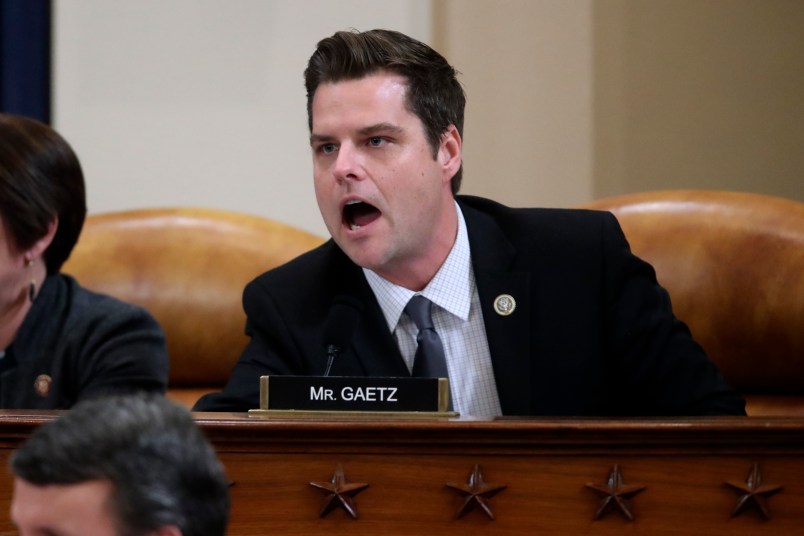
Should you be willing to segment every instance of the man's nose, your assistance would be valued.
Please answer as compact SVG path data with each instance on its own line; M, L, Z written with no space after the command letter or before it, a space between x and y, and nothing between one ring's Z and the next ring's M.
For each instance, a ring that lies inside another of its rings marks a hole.
M360 178L360 160L358 152L351 144L341 144L339 148L336 160L333 168L333 172L336 179L340 181L351 180L355 180Z

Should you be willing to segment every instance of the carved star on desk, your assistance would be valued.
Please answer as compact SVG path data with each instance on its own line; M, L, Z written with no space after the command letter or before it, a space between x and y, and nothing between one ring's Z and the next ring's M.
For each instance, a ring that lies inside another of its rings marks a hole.
M355 520L358 517L354 500L354 496L369 486L367 483L353 483L347 482L342 466L338 464L330 482L309 482L310 485L328 494L324 501L322 509L320 513L320 517L324 517L331 511L338 506L342 506Z
M770 519L770 515L767 503L769 497L780 491L783 486L775 485L763 484L761 471L758 464L754 463L746 478L745 483L726 482L725 484L738 492L742 494L738 499L734 509L733 509L730 516L735 517L750 507L756 508L765 519Z
M611 469L606 483L602 485L593 483L587 483L586 486L602 496L599 508L595 514L594 519L597 520L613 509L619 510L629 521L633 521L635 517L631 510L631 504L630 499L645 489L645 485L630 485L624 483L622 472L618 464L615 464Z
M493 520L494 516L488 501L492 497L507 487L507 485L494 485L486 484L482 471L477 463L469 475L467 484L446 483L446 485L461 494L465 495L465 499L456 513L456 518L461 518L464 514L475 506L479 506L486 514L489 518Z

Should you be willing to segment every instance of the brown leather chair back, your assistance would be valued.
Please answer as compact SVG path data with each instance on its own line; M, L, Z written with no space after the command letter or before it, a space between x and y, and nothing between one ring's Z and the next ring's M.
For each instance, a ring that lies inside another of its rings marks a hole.
M611 211L617 217L634 252L654 266L659 281L670 293L676 315L683 320L732 385L746 396L749 414L804 414L804 203L760 194L717 191L679 190L642 193L602 199L584 207Z
M244 332L245 318L241 303L242 292L246 283L264 271L279 265L322 243L322 238L284 224L258 217L218 210L193 208L167 208L123 211L89 215L78 243L62 271L76 277L83 286L146 307L160 323L166 334L170 363L168 395L190 407L202 393L221 389L229 377L231 369L247 342Z

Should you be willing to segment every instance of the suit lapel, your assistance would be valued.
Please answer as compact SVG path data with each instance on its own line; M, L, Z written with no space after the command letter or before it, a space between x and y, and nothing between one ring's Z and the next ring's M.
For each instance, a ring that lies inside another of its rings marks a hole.
M338 248L340 263L338 279L341 283L343 293L358 299L364 307L353 336L351 347L356 364L360 371L367 376L390 377L410 376L409 372L399 349L387 325L380 307L360 267L356 265ZM333 372L338 373L337 367Z
M517 252L495 221L489 216L462 203L461 207L467 226L473 265L500 402L505 415L529 415L531 404L531 326L532 319L531 286L531 273L526 271L514 271L514 263ZM504 315L495 310L495 303L501 295L509 295L515 300L516 306L510 314Z
M531 331L532 327L531 272L514 270L517 252L493 218L459 201L467 226L473 265L500 402L504 415L528 415L531 407ZM367 376L408 376L409 372L396 343L386 324L380 307L360 268L352 263L340 249L341 262L339 276L344 292L359 299L364 305L361 319L356 328L351 350L360 369ZM495 302L499 296L508 294L515 299L516 307L510 315L502 315L495 311Z
M367 376L392 377L410 376L409 372L397 344L388 328L383 314L373 294L369 289L361 324L363 329L358 328L353 341L353 346L357 359Z

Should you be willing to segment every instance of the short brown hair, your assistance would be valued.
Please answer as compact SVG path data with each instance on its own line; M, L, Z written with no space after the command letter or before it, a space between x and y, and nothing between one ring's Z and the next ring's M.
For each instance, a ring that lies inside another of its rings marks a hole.
M428 141L435 157L443 135L451 124L463 138L465 94L456 76L456 71L444 57L427 45L406 35L395 31L378 29L364 32L352 31L340 31L329 37L319 41L304 73L307 96L308 126L312 131L312 101L319 84L357 79L383 71L388 71L404 76L407 81L407 103L409 110L422 121ZM453 176L451 185L453 194L458 192L462 177L462 168Z
M58 229L44 256L48 274L57 273L70 254L80 234L86 215L85 184L81 167L75 154L67 142L56 132L45 124L29 118L7 114L0 114L0 217L16 247L23 250L30 248L47 233L50 223L58 217Z

